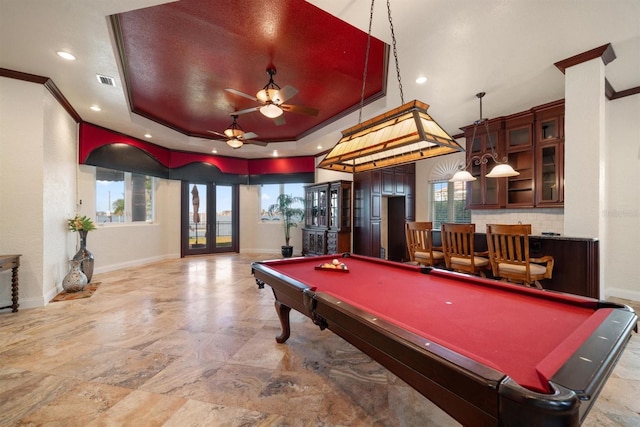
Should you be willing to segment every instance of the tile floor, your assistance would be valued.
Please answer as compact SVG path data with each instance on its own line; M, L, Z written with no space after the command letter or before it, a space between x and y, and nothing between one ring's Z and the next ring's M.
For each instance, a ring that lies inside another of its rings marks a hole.
M309 319L292 311L292 337L282 346L273 340L280 330L269 287L259 290L250 272L250 262L274 256L224 254L167 261L93 276L101 285L92 298L51 303L46 307L15 312L0 311L0 426L423 426L448 426L457 424L418 393L330 331L320 331ZM640 426L640 338L635 333L584 425L591 426Z

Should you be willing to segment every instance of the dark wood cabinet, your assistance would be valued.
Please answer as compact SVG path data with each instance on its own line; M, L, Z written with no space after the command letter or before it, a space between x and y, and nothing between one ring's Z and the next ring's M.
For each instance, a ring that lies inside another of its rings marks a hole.
M467 208L472 209L562 207L564 203L564 100L560 100L508 116L489 120L491 139L499 161L506 160L520 175L507 178L488 178L484 176L495 166L495 162L489 158L487 163L477 162L472 160L491 152L491 145L483 126L477 127L475 138L473 137L474 125L461 128L464 132L466 140L468 171L477 179L467 183Z
M316 184L305 187L305 225L302 230L303 238L303 255L318 255L335 253L350 252L351 248L351 191L352 183L348 181L335 181Z

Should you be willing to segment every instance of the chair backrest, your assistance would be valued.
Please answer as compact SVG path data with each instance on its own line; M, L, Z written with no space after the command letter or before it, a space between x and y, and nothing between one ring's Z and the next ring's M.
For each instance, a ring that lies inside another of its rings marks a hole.
M429 253L429 259L433 260L432 224L433 222L406 222L406 233L407 249L408 249L411 261L416 261L415 252Z
M486 233L490 261L492 268L493 275L521 281L528 283L532 283L530 268L529 245L529 236L531 233L531 224L515 224L511 225L495 224L487 224ZM505 273L504 268L499 272L499 264L509 264L519 267L522 272L510 274L511 273Z
M471 273L475 274L477 270L475 265L474 246L474 242L475 224L462 224L442 223L441 228L442 244L447 268ZM460 262L452 263L452 258L467 260L467 262Z

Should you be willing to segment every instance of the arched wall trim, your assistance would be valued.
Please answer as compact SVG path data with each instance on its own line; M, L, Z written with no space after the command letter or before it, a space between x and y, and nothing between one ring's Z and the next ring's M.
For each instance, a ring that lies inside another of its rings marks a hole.
M121 143L112 143L114 144L104 145L97 148L91 152L84 163L90 165L147 175L163 178L170 178L169 169L159 162L147 152L142 150L137 147Z
M315 161L312 156L281 158L255 159L243 159L172 150L91 124L81 122L80 126L79 163L145 174L169 179L190 180L198 179L207 182L254 184L292 182L314 183Z
M225 174L220 171L220 169L215 166L207 163L199 162L196 163L189 163L184 166L170 170L170 179L186 181L203 182L214 182L217 184L225 184L229 185L236 184L248 184L248 175Z

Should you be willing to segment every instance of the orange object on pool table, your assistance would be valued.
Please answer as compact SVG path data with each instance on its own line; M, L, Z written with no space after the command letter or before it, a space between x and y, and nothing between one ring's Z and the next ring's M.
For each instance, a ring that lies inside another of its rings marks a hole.
M349 265L349 275L329 275L313 267L333 260L337 255L256 262L251 267L259 285L267 284L273 289L283 331L276 341L284 343L290 335L288 311L292 308L310 317L321 329L328 328L369 355L465 425L534 425L539 424L578 425L585 416L611 371L636 325L637 317L631 308L585 297L539 290L447 271L414 266L346 253L342 261Z

